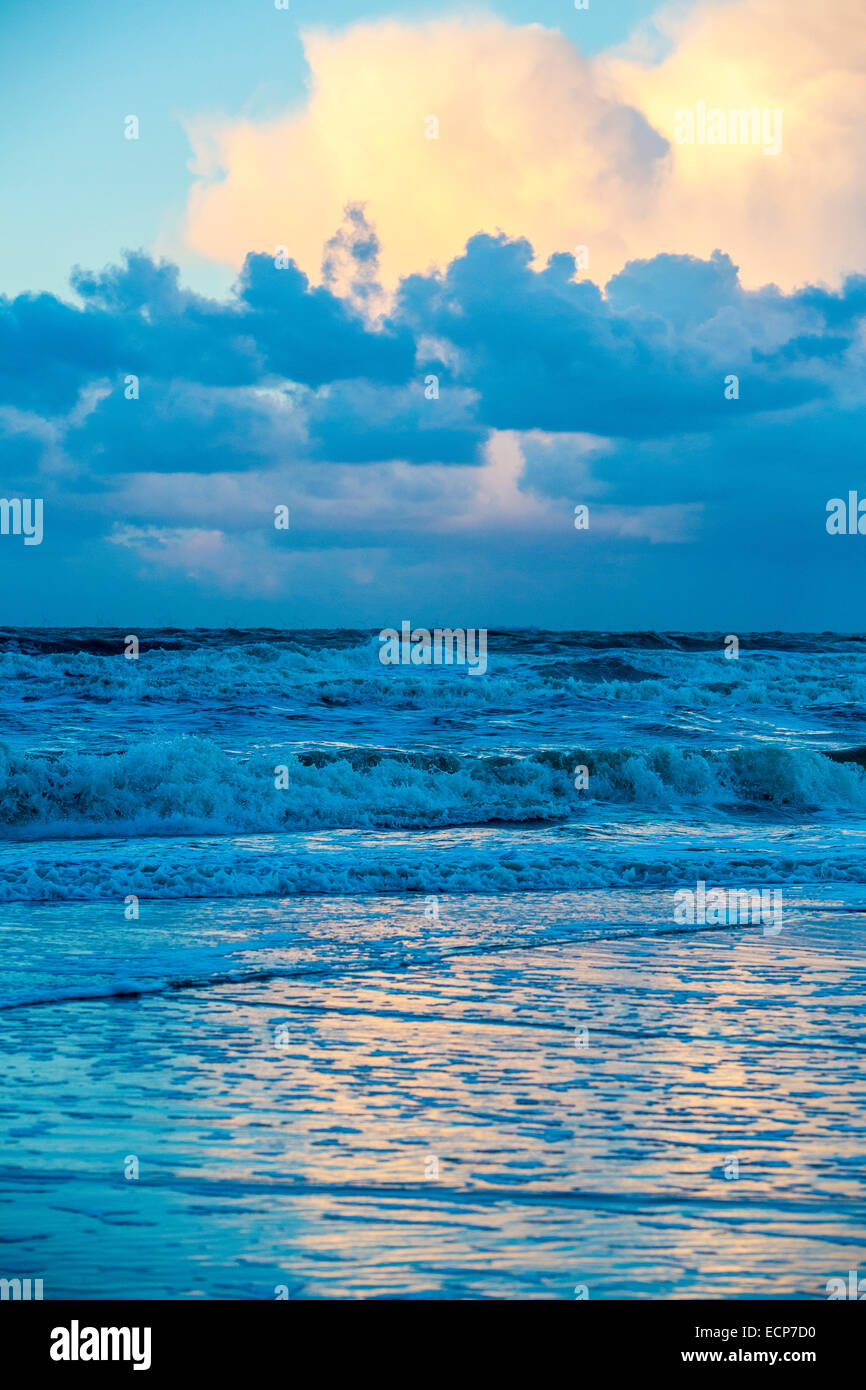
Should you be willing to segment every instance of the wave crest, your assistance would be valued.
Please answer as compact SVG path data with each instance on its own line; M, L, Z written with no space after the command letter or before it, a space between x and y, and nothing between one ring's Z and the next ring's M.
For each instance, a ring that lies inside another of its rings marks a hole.
M659 809L687 804L833 813L866 808L866 772L858 764L835 762L822 753L765 745L718 751L670 747L538 750L526 756L489 756L380 749L325 749L243 758L229 754L204 737L141 740L123 752L106 754L16 754L0 743L0 823L9 838L28 839L70 835L197 834L259 833L324 829L418 829L500 822L518 824L532 821L566 819L591 804L612 803ZM588 789L575 790L574 770L588 768ZM288 768L288 787L276 789L276 768Z

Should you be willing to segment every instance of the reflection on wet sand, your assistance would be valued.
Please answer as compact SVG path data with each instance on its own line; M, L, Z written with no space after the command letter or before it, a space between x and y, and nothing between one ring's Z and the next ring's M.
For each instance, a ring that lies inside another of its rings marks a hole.
M293 1296L571 1297L584 1284L590 1297L826 1297L826 1280L856 1264L864 1236L859 1178L866 1116L861 1039L864 955L855 914L805 906L777 939L746 929L600 940L574 929L574 894L535 898L532 931L504 918L515 906L507 900L442 899L444 923L425 927L426 962L410 927L421 918L417 900L315 904L338 958L341 932L376 949L326 973L291 973L317 936L312 906L294 906L284 934L245 956L273 969L272 978L242 978L235 950L235 977L203 988L9 1010L3 1014L9 1109L0 1187L8 1265L44 1277L46 1296L273 1298L281 1285ZM219 934L219 920L198 903L179 926ZM646 925L670 910L661 894L642 894L640 912ZM598 894L594 910L628 917L610 895ZM139 1158L139 1180L124 1178L124 1160Z

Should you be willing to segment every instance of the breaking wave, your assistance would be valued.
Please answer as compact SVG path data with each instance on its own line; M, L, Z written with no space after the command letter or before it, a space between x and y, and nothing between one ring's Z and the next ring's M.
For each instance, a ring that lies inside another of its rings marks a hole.
M98 706L120 701L140 707L203 703L248 704L265 710L285 701L315 707L361 706L365 709L471 710L502 709L518 714L528 705L551 701L590 701L616 705L636 701L677 708L771 707L792 710L852 708L866 720L866 653L861 649L787 652L743 647L739 661L725 661L719 638L713 649L688 650L660 640L618 652L594 650L592 642L550 638L525 651L515 634L488 637L488 673L475 679L458 667L383 667L378 660L379 641L356 634L326 635L332 647L294 639L150 647L143 637L139 659L127 660L119 637L111 654L107 638L94 639L89 650L44 649L25 643L9 647L0 640L0 676L7 699L33 699L36 690L43 701L85 701Z
M149 841L113 842L89 849L81 844L57 846L56 854L31 857L22 851L5 853L0 878L0 902L60 903L105 900L118 903L131 893L145 900L282 898L298 895L506 894L573 892L578 890L677 889L700 880L749 887L866 883L866 862L861 852L789 851L776 844L750 853L741 847L732 851L708 848L619 851L581 841L558 845L528 842L436 845L404 836L396 845L386 839L332 838L312 840L292 835L242 841Z
M230 754L201 736L142 740L120 753L25 754L0 743L0 827L6 839L82 836L261 833L329 829L425 829L500 822L515 824L571 818L589 805L610 803L660 809L691 805L829 814L866 809L866 773L860 765L835 761L818 752L766 744L716 751L657 745L643 748L541 749L524 756L345 748L245 757ZM575 769L588 769L588 788L575 790Z

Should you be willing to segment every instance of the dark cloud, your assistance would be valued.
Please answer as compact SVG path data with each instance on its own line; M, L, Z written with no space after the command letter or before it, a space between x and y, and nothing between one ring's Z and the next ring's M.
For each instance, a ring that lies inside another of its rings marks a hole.
M24 294L12 299L0 296L0 404L8 404L47 415L66 412L74 406L80 390L90 379L118 369L123 358L121 323L109 314L88 309L82 311L48 294Z
M475 419L474 400L470 392L453 386L444 375L437 388L424 386L433 373L419 372L415 381L402 390L378 387L367 381L339 383L310 399L306 410L312 457L338 462L365 463L398 459L417 463L472 464L479 461L479 450L488 433ZM427 390L440 389L439 397L427 396Z
M224 304L209 300L180 287L178 269L139 253L127 253L123 264L97 272L76 271L71 281L84 306L80 309L51 295L0 297L0 402L50 415L70 411L84 387L96 380L132 374L163 382L180 380L210 386L249 386L284 379L316 386L344 378L361 377L380 383L402 384L412 372L414 345L410 332L387 323L373 331L352 306L325 287L314 288L292 261L279 270L269 255L248 256L234 298Z
M77 495L100 491L116 476L140 473L210 474L402 460L415 464L477 465L489 429L531 431L558 436L557 447L527 443L523 491L552 499L598 498L606 506L704 506L706 526L726 526L745 495L794 517L810 514L822 489L844 494L862 436L858 322L866 312L866 277L851 277L838 292L810 286L787 297L774 287L745 291L730 258L665 255L627 265L605 288L576 277L573 257L560 254L536 272L529 242L479 234L444 271L405 279L390 315L374 326L357 308L357 300L375 300L378 243L359 206L326 250L327 276L350 289L348 299L328 284L314 288L293 262L280 269L268 255L249 255L232 298L220 303L183 288L177 268L137 252L99 273L78 271L73 280L78 306L41 294L0 301L0 430L10 479L36 477L41 458L52 494L73 477ZM739 377L739 400L725 399L725 378ZM127 375L139 376L139 399L125 398ZM425 396L425 379L437 377L438 395ZM607 440L604 448L588 448L586 434Z
M304 449L304 435L287 401L259 397L250 390L231 390L182 381L165 382L144 380L139 399L127 400L122 383L101 400L66 436L66 447L76 461L103 475L141 473L231 472L270 466L277 460L289 461Z
M754 335L764 307L761 295L742 292L731 260L717 252L708 263L686 256L665 256L631 264L610 282L606 298L593 283L574 280L574 262L569 255L555 256L540 274L532 269L532 249L527 242L483 235L472 238L463 256L452 262L443 276L411 277L401 287L400 312L416 329L453 342L462 355L459 381L479 392L478 418L489 427L590 433L631 438L663 437L673 432L727 427L735 418L724 395L724 377L730 373L748 376L748 391L742 391L739 414L791 409L828 393L822 376L791 369L792 363L827 356L822 340L810 355L802 305L793 300L783 306L794 353L768 352ZM832 355L844 350L845 342L834 336ZM770 293L768 303L778 315L778 293Z

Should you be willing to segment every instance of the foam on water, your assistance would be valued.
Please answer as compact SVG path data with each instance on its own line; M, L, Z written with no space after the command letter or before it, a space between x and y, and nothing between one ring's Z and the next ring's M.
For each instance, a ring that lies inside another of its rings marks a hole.
M352 828L424 829L452 825L563 819L606 803L651 807L694 804L730 808L753 806L800 811L863 811L866 807L866 772L857 764L836 762L817 752L768 744L719 751L660 745L638 748L543 750L520 756L476 756L434 752L353 748L239 757L201 736L144 740L117 754L18 754L0 743L0 826L7 838L223 833ZM572 774L580 767L588 769L588 788L577 791ZM288 786L277 788L278 768L287 768Z
M826 752L863 741L866 651L858 637L773 634L742 639L740 660L726 661L722 635L491 632L488 671L482 677L454 667L382 667L375 632L142 633L139 660L125 659L123 634L0 631L0 660L6 720L0 758L0 902L75 902L115 896L247 898L315 893L546 891L645 884L670 885L710 868L754 882L862 881L859 834L866 808L866 770L856 761L834 761ZM825 824L822 846L786 854L771 828L805 818ZM637 845L623 845L624 829L654 815L657 827ZM696 843L672 849L668 829L694 821ZM735 853L723 841L723 827L746 828L751 844ZM439 831L475 828L459 843L442 844ZM588 769L588 787L574 786L578 768ZM288 786L276 787L280 767L288 772Z

